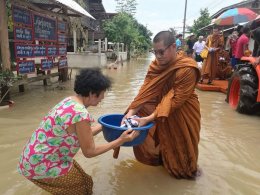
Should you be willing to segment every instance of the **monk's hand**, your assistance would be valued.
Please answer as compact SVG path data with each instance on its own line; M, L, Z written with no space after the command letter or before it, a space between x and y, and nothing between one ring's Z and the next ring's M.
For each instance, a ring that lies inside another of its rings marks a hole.
M121 121L121 125L125 124L124 123L124 120L128 118L129 118L134 115L134 114L133 110L129 110L127 114L125 115L124 116Z
M125 142L127 142L131 141L136 138L139 134L140 132L137 130L127 129L129 130L124 131L119 138L120 139L121 139L123 143L122 144Z
M139 118L135 118L134 120L138 121L138 127L144 126L148 123L152 121L154 121L155 117L155 114L153 113L150 115L145 117Z

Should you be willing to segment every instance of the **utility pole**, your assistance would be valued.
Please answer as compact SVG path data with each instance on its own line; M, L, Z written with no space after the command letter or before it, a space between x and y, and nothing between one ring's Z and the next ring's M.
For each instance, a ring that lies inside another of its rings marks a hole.
M186 22L186 18L187 4L187 0L185 0L185 7L184 16L183 29L183 40L185 38L185 34Z
M3 67L3 70L9 70L11 69L10 54L9 45L8 28L7 16L6 9L6 1L4 0L0 0L0 11L1 15L0 20L0 40L1 54Z
M9 46L8 27L7 12L6 4L6 0L0 0L0 14L1 12L0 21L0 46L1 50L2 66L2 72L5 71L11 71L10 53ZM9 90L9 86L5 85L1 85L3 86L0 86L1 93L0 100L0 106L3 106L8 105L10 99L11 99Z

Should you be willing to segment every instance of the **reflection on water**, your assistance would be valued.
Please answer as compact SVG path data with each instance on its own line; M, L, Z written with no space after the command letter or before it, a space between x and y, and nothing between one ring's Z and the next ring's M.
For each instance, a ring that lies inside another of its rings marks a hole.
M118 159L113 159L112 155L112 151L97 157L90 159L86 159L80 151L76 157L77 161L81 164L85 171L93 177L94 183L94 195L112 195L145 194L154 195L161 194L165 195L180 194L259 194L260 190L260 148L259 144L260 136L260 122L259 117L242 115L232 110L224 101L225 97L223 94L212 92L198 92L201 104L202 120L201 138L199 147L200 151L199 160L199 165L202 170L202 176L195 181L181 180L177 180L169 176L163 167L154 167L144 165L136 161L133 155L131 147L121 147L120 155ZM36 187L16 172L16 165L21 151L25 143L42 118L51 107L63 98L72 94L73 90L73 81L65 83L63 89L58 89L55 85L50 87L44 88L39 82L29 86L24 94L17 94L14 98L16 104L13 108L0 111L0 122L1 126L0 135L0 145L1 159L0 170L1 174L0 181L0 194L48 194ZM88 108L96 119L102 114L113 113L123 113L133 98L137 93L142 82L151 59L149 58L143 58L125 64L117 69L105 69L103 72L113 78L113 88L107 93L103 102L97 108ZM105 143L102 133L95 138L97 144Z

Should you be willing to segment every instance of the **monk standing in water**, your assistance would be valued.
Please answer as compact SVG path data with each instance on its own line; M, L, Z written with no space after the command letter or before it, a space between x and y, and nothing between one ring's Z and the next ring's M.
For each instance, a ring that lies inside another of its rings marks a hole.
M195 61L181 53L177 55L176 50L175 37L170 31L161 31L153 38L153 46L156 59L151 63L143 84L138 94L129 107L125 118L134 115L143 116L139 121L139 126L142 126L151 121L155 121L155 126L151 129L144 143L134 147L134 153L137 160L145 164L156 166L157 165L163 165L171 175L177 178L195 178L197 171L198 149L198 145L200 137L200 122L201 118L198 97L195 93L195 86L200 77L200 73Z
M200 82L201 83L203 83L203 79L204 81L205 77L208 77L208 82L207 84L211 85L212 83L212 82L216 76L218 62L219 60L219 52L222 47L223 47L224 43L223 39L223 35L218 32L220 31L216 28L213 29L213 34L208 36L206 42L205 46L208 50L208 55L206 59L204 60L202 68L202 76Z

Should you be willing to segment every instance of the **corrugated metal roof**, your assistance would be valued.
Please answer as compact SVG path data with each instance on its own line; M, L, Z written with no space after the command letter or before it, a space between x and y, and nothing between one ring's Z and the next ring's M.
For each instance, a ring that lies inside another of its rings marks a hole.
M70 14L74 13L89 17L89 18L96 19L90 14L82 7L76 2L73 0L40 0L27 0L32 3L41 5L52 6L52 11L56 12L60 11L57 9L57 5L64 6L68 8L68 13ZM56 4L56 8L55 6Z
M87 16L93 19L96 19L91 15L83 8L76 2L72 0L65 0L67 1L61 0L53 0L51 1L55 1L60 3L80 13L83 15Z

